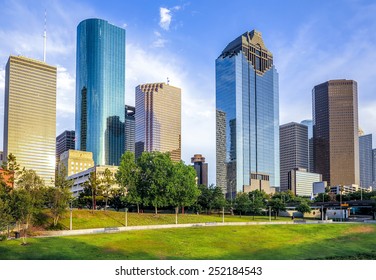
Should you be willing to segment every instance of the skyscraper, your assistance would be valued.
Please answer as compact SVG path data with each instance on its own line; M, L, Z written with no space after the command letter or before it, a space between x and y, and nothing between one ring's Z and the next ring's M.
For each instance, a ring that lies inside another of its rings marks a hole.
M44 180L47 185L51 185L55 175L55 163L56 159L55 155L56 131L56 67L47 64L42 62L20 56L10 56L6 66L4 114L4 158L11 153L16 156L17 160L21 168L32 169Z
M58 136L56 138L56 163L58 163L60 159L60 155L66 151L75 149L75 132L74 130L70 131L66 130Z
M308 127L305 125L292 122L280 126L280 190L285 191L289 189L288 173L292 170L302 168L306 170L308 169Z
M136 86L136 110L135 114L136 124L136 135L135 154L138 158L143 151L151 151L170 152L172 161L181 161L181 89L164 83L152 83Z
M313 87L313 118L314 158L315 172L323 175L323 180L328 182L329 186L359 184L359 149L358 126L358 112L357 83L352 80L332 80Z
M372 140L372 134L368 134L359 137L359 162L360 182L360 186L363 187L368 187L372 186L373 178L373 167L372 169L373 163Z
M76 131L76 150L89 151L93 153L93 158L96 165L118 165L121 157L124 151L124 126L125 116L124 112L125 96L125 30L108 23L107 21L99 19L88 19L81 22L77 28L76 84L76 115L75 119Z
M209 164L205 163L205 157L204 157L200 154L195 154L194 157L191 158L191 164L192 162L197 175L197 184L199 185L203 185L208 186L208 165Z
M373 149L372 152L372 156L373 162L372 167L373 165L373 185L372 183L373 190L376 190L376 149Z
M254 30L243 34L228 44L216 61L216 122L217 185L227 192L231 198L237 192L249 191L257 180L263 177L263 181L269 181L271 187L279 187L279 97L278 74L273 63L273 55L265 46L260 32Z
M125 105L125 151L135 152L135 107L127 105Z
M300 122L308 127L308 170L309 172L313 172L314 168L313 153L313 121L311 120L304 120Z

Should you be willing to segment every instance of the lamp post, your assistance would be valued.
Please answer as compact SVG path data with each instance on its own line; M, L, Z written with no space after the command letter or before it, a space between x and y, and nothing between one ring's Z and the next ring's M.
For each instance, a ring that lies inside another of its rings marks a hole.
M224 223L224 206L223 208L222 211L223 209L222 216L222 223Z
M271 222L271 206L269 206L269 222Z
M70 200L70 229L71 231L73 227L72 224L72 213L73 211L72 200Z
M340 207L341 219L341 223L343 220L342 205L342 195L343 189L344 189L342 185L340 185Z
M125 208L125 224L126 228L128 225L127 216L128 208Z

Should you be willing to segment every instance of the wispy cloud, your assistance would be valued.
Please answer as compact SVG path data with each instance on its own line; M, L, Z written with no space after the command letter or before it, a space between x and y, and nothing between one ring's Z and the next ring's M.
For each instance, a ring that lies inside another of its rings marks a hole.
M170 9L164 7L160 7L160 21L159 23L160 27L164 29L165 30L169 30L171 22L172 17Z

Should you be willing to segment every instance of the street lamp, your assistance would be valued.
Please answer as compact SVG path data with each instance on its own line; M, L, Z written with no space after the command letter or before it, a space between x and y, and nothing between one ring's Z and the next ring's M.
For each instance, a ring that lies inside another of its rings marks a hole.
M343 220L342 205L342 193L344 189L342 185L340 185L340 207L341 219L341 223Z
M72 219L73 205L72 204L73 200L71 198L70 203L70 229L71 231L73 227L72 226Z

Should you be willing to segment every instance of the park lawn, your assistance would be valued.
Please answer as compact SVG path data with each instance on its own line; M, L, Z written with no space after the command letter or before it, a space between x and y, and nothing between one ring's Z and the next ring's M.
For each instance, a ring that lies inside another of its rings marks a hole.
M125 212L107 211L100 211L80 210L73 210L73 229L103 228L108 227L121 227L125 225ZM160 214L156 215L152 213L144 213L140 214L134 213L128 213L128 226L156 225L171 224L175 224L175 214ZM202 214L198 215L194 214L178 214L178 224L197 223L207 223L222 222L222 215L214 214L208 215ZM265 222L269 221L269 216L255 216L254 221L252 216L235 216L225 215L225 222ZM69 229L70 218L70 214L66 212L65 217L59 221L63 228ZM273 216L271 221L291 221L291 218L283 217L279 217L275 220Z
M109 234L40 238L28 238L28 246L21 246L21 240L12 240L0 242L0 259L112 259L133 260L144 259L148 260L157 259L182 259L186 260L205 259L220 259L224 260L249 259L293 260L306 259L325 259L329 258L340 259L376 259L376 225L354 223L352 224L309 224L271 225L204 227L171 229L143 230Z

